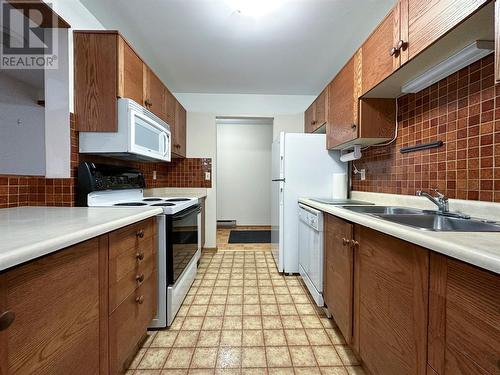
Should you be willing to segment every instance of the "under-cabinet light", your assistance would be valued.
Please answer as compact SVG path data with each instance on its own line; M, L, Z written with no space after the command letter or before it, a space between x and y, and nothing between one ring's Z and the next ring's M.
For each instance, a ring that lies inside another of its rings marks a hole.
M402 86L402 93L416 93L427 87L428 87L455 72L490 54L490 53L494 51L494 41L481 41L483 40L474 42L455 54L431 68L423 74Z

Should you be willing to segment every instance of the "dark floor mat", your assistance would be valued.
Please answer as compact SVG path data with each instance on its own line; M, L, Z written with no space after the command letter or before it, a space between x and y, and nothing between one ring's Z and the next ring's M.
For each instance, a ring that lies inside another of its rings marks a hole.
M271 230L231 230L229 238L228 243L271 243Z

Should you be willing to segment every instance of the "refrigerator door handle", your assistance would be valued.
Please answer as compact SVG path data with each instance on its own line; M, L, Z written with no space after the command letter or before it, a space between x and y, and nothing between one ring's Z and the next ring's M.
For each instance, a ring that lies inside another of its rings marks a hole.
M283 179L273 179L272 182L285 182L285 181L284 177Z

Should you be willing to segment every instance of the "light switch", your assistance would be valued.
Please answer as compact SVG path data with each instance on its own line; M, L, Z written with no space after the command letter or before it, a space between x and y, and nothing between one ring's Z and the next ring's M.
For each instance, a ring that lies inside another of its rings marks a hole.
M211 179L211 173L209 172L205 172L205 180L210 181Z
M153 180L156 180L157 178L157 172L155 169L153 172Z

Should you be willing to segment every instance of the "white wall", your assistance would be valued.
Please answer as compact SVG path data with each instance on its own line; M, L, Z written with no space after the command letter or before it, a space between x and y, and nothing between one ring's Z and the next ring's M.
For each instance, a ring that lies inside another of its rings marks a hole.
M206 211L206 247L216 247L217 193L217 139L216 116L222 116L239 117L243 116L262 117L274 117L273 135L277 135L280 131L303 132L303 114L305 110L315 98L314 96L304 96L254 95L191 94L177 93L176 96L188 111L187 118L187 157L198 158L212 158L212 188L207 190Z
M195 113L187 111L187 157L192 158L212 158L212 188L207 189L206 208L205 243L205 247L210 248L216 248L216 185L217 177L216 172L217 168L216 151L216 115L209 113Z
M39 90L0 72L0 174L31 175L45 176L45 134L44 107L37 105Z
M278 115L274 117L273 131L273 139L277 138L280 132L297 133L304 133L304 114L302 111L301 113L291 114L286 114Z
M73 81L74 72L73 53L73 30L101 30L105 29L104 27L90 11L78 0L43 0L51 5L55 12L71 25L71 29L69 30L68 41L69 82L69 94L70 112L74 112L74 105L73 94L74 90Z
M256 124L226 124L217 124L217 158L218 162L217 177L217 220L236 220L238 225L270 225L271 217L271 193L270 189L271 171L271 149L273 133L272 123L268 125Z

